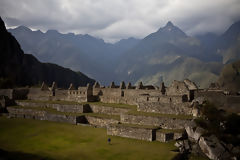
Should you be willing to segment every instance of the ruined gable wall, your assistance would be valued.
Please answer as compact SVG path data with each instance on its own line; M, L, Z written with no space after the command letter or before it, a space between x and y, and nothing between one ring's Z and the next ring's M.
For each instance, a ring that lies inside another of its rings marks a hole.
M172 84L166 89L166 94L169 95L187 95L189 100L190 98L190 92L186 84L183 82L178 81L174 80Z

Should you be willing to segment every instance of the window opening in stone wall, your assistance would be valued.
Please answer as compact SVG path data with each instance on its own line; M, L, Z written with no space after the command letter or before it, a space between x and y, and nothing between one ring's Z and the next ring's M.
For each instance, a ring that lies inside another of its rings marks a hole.
M121 97L124 97L124 91L121 91Z

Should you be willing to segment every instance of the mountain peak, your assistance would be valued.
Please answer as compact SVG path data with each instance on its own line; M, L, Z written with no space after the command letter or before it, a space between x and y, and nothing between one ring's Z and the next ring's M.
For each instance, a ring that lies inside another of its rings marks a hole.
M32 31L32 30L25 26L21 26L23 25L19 26L15 29L17 29L23 31Z
M166 25L166 27L174 27L173 23L170 21L168 21Z
M57 30L49 29L51 30L47 30L46 34L53 35L59 35L60 34Z

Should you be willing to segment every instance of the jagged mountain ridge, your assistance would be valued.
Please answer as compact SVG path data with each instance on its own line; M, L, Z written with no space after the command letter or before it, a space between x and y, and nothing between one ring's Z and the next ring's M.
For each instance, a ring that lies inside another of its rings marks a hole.
M120 64L115 71L119 77L125 77L124 81L129 79L135 82L142 81L148 84L154 84L159 85L162 80L168 84L175 80L182 80L186 78L193 80L202 87L207 87L210 82L216 81L222 67L222 63L208 60L212 55L203 55L205 50L203 44L196 38L187 36L182 30L173 25L170 21L162 28L161 28L156 32L149 35L143 39L133 48L127 52L125 56L127 56L126 60L121 60ZM207 79L201 77L201 75L209 77Z
M224 64L229 63L239 58L240 58L238 53L240 44L238 39L240 29L239 28L238 22L234 23L226 32L219 36L210 33L194 37L189 36L171 22L168 22L165 26L153 33L140 40L132 39L123 40L119 42L115 44L108 44L101 40L88 35L61 34L60 39L64 41L60 51L54 49L50 54L47 49L41 52L32 43L29 48L36 49L31 51L34 54L43 53L41 54L51 55L48 60L53 61L76 70L81 68L87 73L100 81L104 85L109 84L110 81L130 81L134 83L141 80L145 83L150 84L150 83L159 84L162 79L168 84L175 79L180 80L187 78L196 81L196 83L202 87L207 87L209 84L217 79ZM52 49L56 48L57 41L48 38L47 43L42 43L41 48L48 48L43 46L48 44L49 42L53 43ZM18 33L14 33L14 28L11 32L24 43L27 36L20 37ZM81 41L68 40L71 39L79 39L80 36ZM231 43L225 43L227 39L231 39ZM202 75L209 78L203 78ZM223 47L222 42L226 45ZM120 43L125 44L126 45L120 45ZM95 64L92 66L88 66L91 64ZM64 46L68 43L67 47Z
M50 85L55 80L59 87L68 87L70 83L72 83L77 86L81 85L85 85L88 83L94 84L94 80L89 78L80 72L74 72L69 69L61 67L55 64L47 63L42 63L37 60L33 55L26 54L22 51L21 47L17 41L6 29L4 23L0 16L0 62L1 60L0 67L0 87L5 88L19 86L36 85L44 81ZM27 28L22 28L25 29Z
M14 29L8 29L17 39L20 43L23 49L26 53L30 53L34 55L41 60L45 62L53 62L63 66L68 67L74 70L80 70L90 76L101 81L106 80L106 77L109 77L109 82L115 77L112 74L112 68L115 68L116 64L115 62L119 57L121 53L136 45L139 40L134 38L131 38L120 41L115 44L105 43L102 39L96 38L87 34L85 35L77 34L76 36L74 33L62 34L55 30L49 30L45 33L38 31L33 31L23 26L21 26Z

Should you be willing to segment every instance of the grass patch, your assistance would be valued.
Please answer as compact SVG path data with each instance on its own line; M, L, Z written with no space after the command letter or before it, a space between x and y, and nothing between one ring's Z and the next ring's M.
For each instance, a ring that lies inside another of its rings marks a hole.
M128 112L128 114L133 115L145 116L158 117L165 117L169 118L184 119L190 119L194 118L190 115L183 115L167 114L156 113L144 112L131 110L131 111Z
M107 144L107 139L106 130L102 128L96 128L73 125L68 124L34 120L24 119L8 119L0 116L0 148L10 153L14 152L41 156L45 159L68 160L77 160L81 159L92 160L142 160L171 160L177 153L170 151L177 148L171 143L150 142L119 137L111 137L112 141L112 145Z

